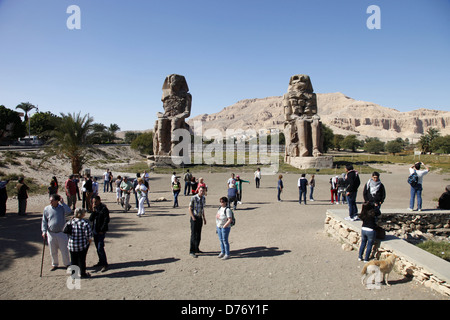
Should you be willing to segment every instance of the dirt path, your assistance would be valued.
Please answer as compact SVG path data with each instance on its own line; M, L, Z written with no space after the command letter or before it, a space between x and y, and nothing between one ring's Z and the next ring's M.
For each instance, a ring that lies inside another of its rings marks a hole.
M190 198L180 195L180 208L172 208L172 198L169 188L170 175L152 175L150 200L166 196L167 202L152 202L145 217L137 218L135 209L125 214L115 202L115 193L99 193L111 212L110 230L106 238L106 251L110 266L110 270L102 274L89 267L93 278L81 280L81 289L69 290L66 285L67 275L64 269L50 272L51 262L48 249L45 254L43 278L39 278L42 249L42 239L40 233L41 214L48 201L47 195L34 197L29 201L28 216L20 217L15 214L16 200L9 199L7 216L0 219L0 300L31 299L69 300L73 299L162 300L219 300L223 299L242 300L310 300L343 300L401 299L410 300L449 299L397 274L391 274L392 286L376 290L367 290L360 282L360 272L363 264L357 260L357 252L343 252L341 244L324 234L323 229L326 209L332 207L329 201L329 176L316 175L315 202L308 202L307 206L298 204L297 175L285 175L282 202L276 202L276 176L263 176L260 189L256 189L250 175L242 176L252 184L244 184L243 201L236 212L237 223L230 232L231 259L224 261L216 257L220 250L215 228L215 214L219 205L219 197L226 194L226 182L230 173L203 175L208 186L207 205L207 222L202 231L201 249L204 253L196 259L189 256L190 227L187 206ZM381 175L381 181L385 184L388 195L384 208L407 208L409 200L409 190L406 181L406 167L399 172ZM424 209L435 208L433 199L439 197L448 181L443 176L430 173L424 181ZM88 251L87 263L90 267L97 262L95 248ZM361 182L366 182L370 176L362 175ZM363 200L360 189L358 201Z

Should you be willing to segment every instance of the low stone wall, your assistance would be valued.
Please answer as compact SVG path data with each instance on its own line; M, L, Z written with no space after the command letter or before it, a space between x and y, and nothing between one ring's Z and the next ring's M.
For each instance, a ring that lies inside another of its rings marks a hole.
M406 257L399 254L396 250L384 245L384 241L377 241L373 248L371 257L382 260L387 253L393 253L397 255L395 267L395 271L402 275L410 277L422 284L435 290L443 295L450 296L450 281L446 281L417 263L413 261L409 261ZM326 233L327 233L342 243L342 249L346 251L359 250L360 242L360 229L352 225L343 219L327 212L324 227ZM406 214L404 215L386 215L386 221L383 214L383 220L385 225L396 229L397 225L405 228L412 223L411 221L416 220L414 225L428 225L433 221L441 221L440 218L429 218L430 223L426 223L427 219L417 218L417 214L413 215ZM396 238L393 234L386 237ZM403 241L399 240L407 245L414 246ZM420 219L421 223L417 223Z
M448 239L450 232L450 213L438 213L428 212L413 212L400 214L396 213L383 213L378 224L387 232L400 238L412 243L420 242L427 239L440 240Z

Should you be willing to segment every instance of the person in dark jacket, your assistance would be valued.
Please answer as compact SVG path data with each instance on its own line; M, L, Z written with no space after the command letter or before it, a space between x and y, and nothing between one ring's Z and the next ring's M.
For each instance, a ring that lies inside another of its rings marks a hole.
M363 193L364 201L369 202L374 204L375 210L380 210L381 206L385 199L386 195L385 188L383 184L380 180L380 174L377 172L373 172L371 178L364 186Z
M303 197L304 203L306 206L306 198L307 188L308 182L305 176L307 175L303 173L298 181L299 197L299 203L300 205Z
M346 167L346 173L347 193L346 193L349 210L349 217L344 218L347 220L351 220L353 221L358 220L358 209L356 205L356 201L357 193L360 183L360 179L357 171L354 170L353 165L349 164Z
M438 208L441 209L449 210L450 208L450 185L447 185L446 188L445 192L441 195L438 201Z
M379 211L375 209L375 206L370 202L368 203L364 203L361 210L360 219L362 220L361 237L361 244L359 250L358 260L362 262L364 250L365 252L364 262L367 262L369 260L372 250L373 245L376 238L376 229L377 225L376 221Z
M104 248L104 242L106 234L108 230L108 225L110 221L109 210L106 205L101 202L100 196L95 196L92 201L93 205L93 211L89 219L93 224L92 230L93 228L94 241L99 259L99 262L93 267L102 267L101 272L108 270L108 266L106 254Z
M27 201L28 197L28 193L29 187L25 184L24 177L20 177L18 181L18 183L16 187L17 191L18 207L18 215L26 215Z
M4 181L0 181L0 216L5 216L6 214L6 205L8 197L6 188L9 181L10 180L6 180Z

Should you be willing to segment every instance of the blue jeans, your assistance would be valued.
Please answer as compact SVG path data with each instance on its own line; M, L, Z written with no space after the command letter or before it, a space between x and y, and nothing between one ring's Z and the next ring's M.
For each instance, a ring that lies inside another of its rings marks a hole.
M413 209L414 207L415 197L417 194L417 209L422 209L422 185L420 184L416 185L418 186L412 187L411 185L410 194L410 209Z
M174 191L174 205L172 206L176 207L180 206L178 204L178 196L180 192L180 190L176 191Z
M349 214L350 218L356 218L358 213L358 210L356 204L356 199L357 193L355 192L350 192L348 196L347 195L347 199L349 210Z
M230 247L228 239L231 228L232 227L222 228L216 227L217 233L219 238L221 250L221 254L222 253L226 255L230 255Z
M300 205L303 197L303 199L305 204L306 204L306 192L307 194L306 190L303 190L299 189L299 201Z
M184 194L186 196L190 194L191 188L191 182L189 181L185 181Z
M278 192L277 197L278 201L281 201L281 196L280 198L282 190L282 189L278 187L277 190L278 188Z
M102 234L94 233L94 242L96 247L99 260L99 262L98 264L102 266L108 266L106 254L104 248L105 233Z
M359 257L362 261L363 252L367 244L367 249L366 249L364 261L368 261L369 260L372 249L376 236L376 231L374 230L370 231L364 230L362 230L361 239L361 243L359 251Z
M109 185L110 187L109 180L104 180L104 191L102 192L108 192L109 190Z
M313 200L313 197L314 187L310 187L310 194L309 199L312 200Z

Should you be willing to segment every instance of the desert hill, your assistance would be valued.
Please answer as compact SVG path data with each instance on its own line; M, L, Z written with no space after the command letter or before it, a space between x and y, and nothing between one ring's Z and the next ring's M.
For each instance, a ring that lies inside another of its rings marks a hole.
M334 133L346 135L355 134L361 139L368 137L377 137L384 142L400 137L404 139L408 137L411 142L416 142L419 137L431 127L437 128L442 135L450 134L450 112L426 109L422 109L406 112L401 112L395 109L385 107L369 102L355 100L343 94L339 93L317 93L318 113L323 123L330 127ZM213 114L203 114L189 119L188 124L193 125L194 121L203 121L203 130L214 128L225 132L226 129L240 129L244 130L251 129L283 129L284 113L282 106L282 96L276 96L258 99L245 99L225 108L221 111Z

